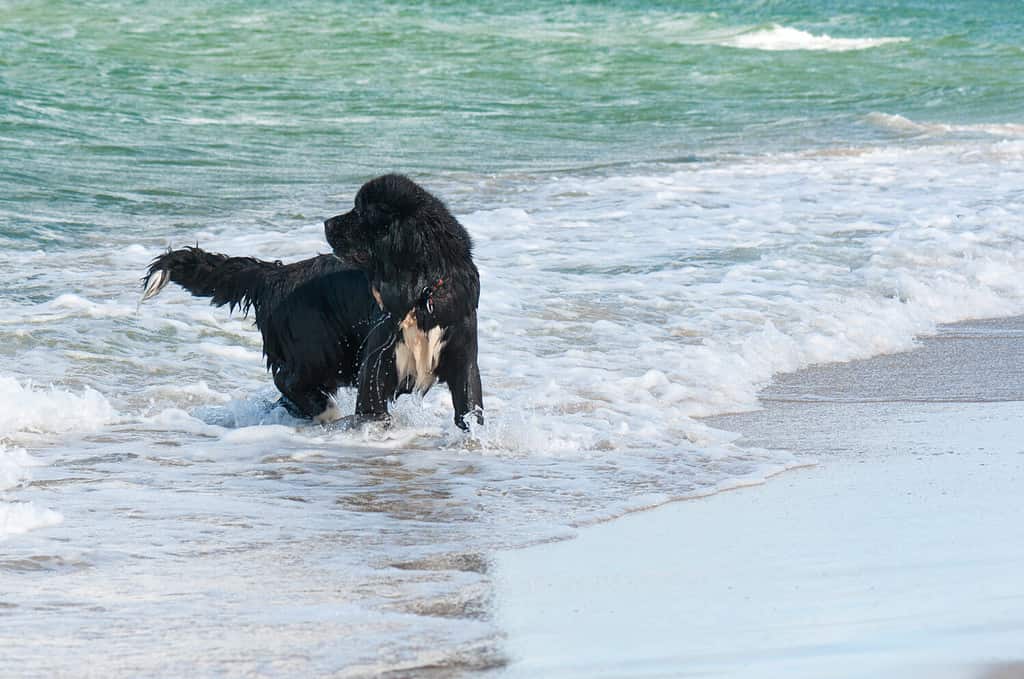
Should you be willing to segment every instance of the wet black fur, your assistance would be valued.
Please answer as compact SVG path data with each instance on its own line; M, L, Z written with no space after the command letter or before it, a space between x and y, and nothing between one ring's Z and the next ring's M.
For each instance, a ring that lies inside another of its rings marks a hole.
M413 309L420 329L427 330L440 325L447 329L436 376L450 386L457 425L466 429L465 415L472 414L482 424L482 398L477 356L476 308L479 300L479 274L471 259L471 238L440 201L404 176L389 175L367 182L357 194L353 211L325 221L325 231L335 253L288 264L207 252L195 246L166 252L153 260L143 281L144 288L159 271L195 296L210 298L212 304L254 313L268 367L288 409L297 416L316 417L327 408L330 396L341 386L357 386L356 420L387 418L389 401L413 390L411 380L398 384L394 347L402 340L399 323ZM371 291L371 283L381 293L382 311Z
M159 270L168 271L171 280L198 297L211 297L211 304L254 313L256 324L263 337L263 351L276 386L286 399L283 403L296 416L315 417L326 409L329 397L340 387L356 385L370 330L385 318L372 296L364 273L344 264L331 254L287 264L206 252L196 246L165 252L153 261L144 280L144 287Z
M456 424L465 428L464 416L471 413L479 423L483 422L482 390L477 359L477 309L480 291L479 273L472 259L472 240L467 232L440 200L403 175L390 174L368 181L357 193L352 211L325 220L325 234L337 258L364 271L372 288L378 291L383 307L393 321L376 327L367 342L369 353L363 363L364 373L358 381L357 416L385 417L388 402L410 386L398 383L394 346L403 339L397 325L412 310L419 328L425 332L439 325L445 329L445 342L435 374L451 390Z

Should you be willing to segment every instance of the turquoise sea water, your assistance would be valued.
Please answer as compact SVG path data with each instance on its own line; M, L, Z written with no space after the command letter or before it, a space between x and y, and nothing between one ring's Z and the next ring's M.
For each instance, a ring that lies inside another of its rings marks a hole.
M33 241L47 236L69 245L98 222L121 231L174 230L173 224L283 203L326 212L352 184L389 169L456 178L585 169L620 163L679 162L720 156L892 142L899 134L864 121L873 112L896 113L916 121L950 123L1022 122L1024 48L1020 41L1023 8L1016 2L861 2L517 3L289 3L9 2L0 7L0 182L5 231ZM778 27L807 34L795 50L744 49L732 45ZM863 50L842 40L900 40ZM840 41L819 50L813 40L823 35Z
M755 483L803 461L784 451L746 449L699 417L756 408L758 390L780 371L904 350L943 321L1024 313L1024 5L1018 2L404 3L0 2L0 667L19 666L24 676L362 675L436 667L468 672L503 665L502 633L491 599L490 555L661 503ZM452 427L446 389L398 402L391 431L330 432L269 408L275 397L252 322L170 289L138 308L139 277L163 248L195 243L216 251L290 261L326 251L321 220L346 209L361 182L385 171L404 171L444 198L474 237L483 286L479 319L487 426L466 436Z

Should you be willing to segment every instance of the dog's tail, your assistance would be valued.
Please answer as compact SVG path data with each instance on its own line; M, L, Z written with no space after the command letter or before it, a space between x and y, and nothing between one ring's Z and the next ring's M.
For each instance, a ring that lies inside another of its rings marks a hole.
M269 262L247 257L229 257L222 254L206 252L198 247L188 247L180 249L169 250L154 259L142 281L144 290L140 303L154 297L172 280L195 296L211 298L211 303L217 306L229 305L232 312L237 306L246 314L252 306L258 310L264 294L267 290L268 275L283 266L280 262Z

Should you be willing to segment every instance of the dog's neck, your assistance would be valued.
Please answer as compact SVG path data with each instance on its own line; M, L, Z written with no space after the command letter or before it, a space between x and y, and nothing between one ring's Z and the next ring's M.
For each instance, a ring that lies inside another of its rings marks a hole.
M416 311L422 326L425 319L429 325L437 325L430 322L430 318L438 310L436 302L442 298L439 288L435 290L436 280L443 280L443 275L432 277L427 274L419 273L410 275L379 275L372 278L372 287L380 307L398 319L405 318L410 311ZM427 304L428 299L424 294L425 290L431 290L429 309ZM430 285L426 284L430 280L435 282Z
M455 323L475 312L479 298L479 275L472 259L472 241L468 233L449 215L450 223L427 218L412 227L403 228L393 225L371 246L368 276L372 286L378 293L380 306L397 319L404 319L410 311L416 310L417 326L423 330Z

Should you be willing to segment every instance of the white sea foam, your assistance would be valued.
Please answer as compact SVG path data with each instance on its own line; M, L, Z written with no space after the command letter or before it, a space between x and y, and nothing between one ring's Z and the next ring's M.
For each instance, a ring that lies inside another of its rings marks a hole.
M156 385L145 390L156 397L187 403L222 403L230 400L230 396L222 392L210 388L205 380L200 380L194 383L181 385Z
M245 362L262 362L262 357L259 352L250 350L236 345L229 345L217 344L209 342L201 342L197 347L200 351L213 357Z
M35 529L53 525L61 522L63 518L60 514L51 510L37 507L33 502L7 502L3 492L8 491L28 482L31 476L30 468L40 465L39 461L20 448L10 448L0 443L0 541L11 535L21 534Z
M83 315L93 318L103 318L107 317L114 318L132 316L136 310L130 305L111 303L99 303L75 294L66 293L58 296L50 302L40 305L39 311L45 313L50 312L57 316Z
M63 516L59 513L49 509L41 508L30 502L20 502L6 503L0 502L0 540L12 535L22 534L37 529L55 525L63 522Z
M899 37L869 38L835 38L825 34L817 35L794 28L775 24L768 28L742 33L721 41L717 44L736 48L775 51L807 50L812 51L842 52L868 49L896 43L907 42L909 38Z
M488 426L474 433L473 444L497 454L553 456L627 454L666 449L681 455L695 448L728 444L702 430L693 417L757 406L756 392L775 374L814 363L845 360L906 349L938 323L974 316L1011 314L1024 310L1024 262L1015 238L1021 221L1015 184L1022 175L1022 158L1004 145L984 145L784 155L606 176L567 176L517 186L514 203L461 215L476 240L484 291L479 318ZM153 316L179 320L171 342L160 341L161 354L147 360L170 376L182 372L181 354L199 348L219 377L203 374L213 402L269 388L251 321L226 316L173 289L142 309L141 326L157 328ZM466 446L451 424L448 390L440 386L422 399L402 398L394 408L397 431L425 434L425 445ZM279 233L212 231L203 236L219 250L272 258L302 242L323 238L319 224L284 240ZM230 406L202 414L202 420L230 427L277 422L261 411ZM338 431L331 435L353 444L389 445L388 439L360 440L363 434ZM342 412L351 412L350 392L342 392ZM407 445L404 434L390 444ZM251 363L248 372L230 365Z
M37 460L29 455L24 449L18 448L11 449L0 443L0 491L15 487L25 481L29 476L29 468L40 464Z
M655 175L560 179L537 191L534 213L503 210L468 215L465 220L481 242L484 281L503 278L504 262L515 261L515 276L490 288L482 303L484 345L503 344L489 371L510 383L544 385L523 395L561 414L562 425L577 411L617 413L598 436L588 414L590 436L578 438L581 447L610 441L613 448L630 448L641 422L661 432L688 430L679 415L695 416L755 406L757 390L775 373L818 362L839 361L905 349L938 323L974 316L1010 314L1024 310L1023 260L1014 231L1021 219L1005 201L1021 163L1011 163L997 176L972 177L970 172L984 168L980 160L937 196L937 178L970 153L966 150L882 151L849 157L780 157ZM615 205L629 205L629 217L617 216ZM937 165L922 172L920 165L929 155ZM615 433L625 423L629 435Z
M116 412L107 399L95 389L86 386L78 393L53 386L39 387L31 383L23 383L13 378L0 376L0 436L15 434L19 432L56 433L95 431L116 417Z
M1016 139L1024 137L1024 125L1015 123L967 124L930 123L917 122L900 115L875 112L867 115L867 121L876 126L911 135L942 135L954 133L974 133Z

